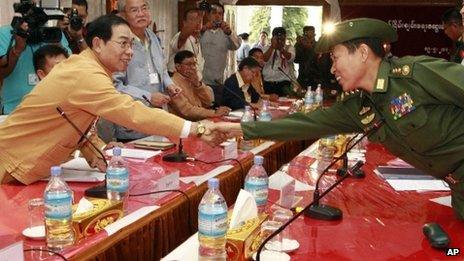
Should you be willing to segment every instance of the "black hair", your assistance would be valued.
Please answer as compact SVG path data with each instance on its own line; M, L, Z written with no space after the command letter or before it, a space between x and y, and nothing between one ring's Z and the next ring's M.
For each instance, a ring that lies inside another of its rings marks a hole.
M186 21L189 14L192 13L196 13L200 14L201 10L198 8L192 8L188 9L184 12L183 17L183 21Z
M55 57L60 55L64 55L68 59L69 55L67 51L61 45L53 44L48 44L42 46L35 51L33 55L33 62L34 70L37 71L40 69L43 70L45 69L46 59L48 57Z
M276 36L286 35L286 29L282 27L275 27L272 31L272 35L273 37Z
M129 26L128 22L122 18L118 16L113 14L105 15L99 17L93 21L89 24L87 29L87 33L85 37L85 40L90 49L93 47L92 41L94 37L98 37L102 39L105 43L111 39L113 31L113 27L119 25L123 24Z
M251 69L252 68L260 68L260 66L259 64L254 58L250 57L246 57L240 62L238 66L238 70L241 71L243 70L245 66Z
M459 10L456 8L450 8L445 11L442 16L442 22L445 24L451 23L455 23L459 25L462 25L462 15L460 14L460 10Z
M72 4L80 6L85 6L86 12L88 12L88 4L86 0L72 0Z
M175 64L179 64L183 62L186 59L190 58L195 57L194 53L190 51L186 50L182 50L175 54L174 61Z
M385 50L383 46L385 42L382 40L378 38L356 38L358 39L353 39L345 42L341 44L343 45L348 49L349 53L353 53L356 49L358 49L360 45L364 43L365 44L371 49L376 56L380 57L384 57L385 55Z
M303 28L303 32L309 31L313 31L314 32L315 31L315 27L313 26L304 26Z
M239 35L240 38L246 41L247 39L248 41L249 35L248 33L247 33L243 33Z
M264 53L262 49L258 48L253 48L249 51L248 55L250 56L254 56L253 55L258 52Z

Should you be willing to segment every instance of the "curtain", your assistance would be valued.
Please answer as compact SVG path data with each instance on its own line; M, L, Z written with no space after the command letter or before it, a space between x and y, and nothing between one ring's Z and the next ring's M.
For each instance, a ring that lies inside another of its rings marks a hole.
M152 20L157 24L157 30L160 31L158 34L161 40L161 45L164 49L164 54L167 59L167 55L169 43L172 38L178 31L178 0L148 0L152 16Z
M325 0L330 6L330 21L333 22L337 22L341 21L341 14L339 2L338 0Z
M6 25L10 24L13 17L14 16L13 3L18 2L20 1L18 0L1 0L0 3L0 26Z

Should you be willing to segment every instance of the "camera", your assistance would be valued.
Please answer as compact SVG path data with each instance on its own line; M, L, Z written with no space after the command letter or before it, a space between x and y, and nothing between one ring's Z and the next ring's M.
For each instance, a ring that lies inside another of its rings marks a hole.
M36 6L32 0L21 0L20 3L14 3L13 8L16 13L20 13L22 15L21 17L17 16L13 17L11 24L12 28L13 28L12 33L21 37L26 38L26 44L37 44L42 42L51 43L56 43L61 41L62 33L60 29L56 27L50 27L44 26L52 16L48 15L43 8ZM26 21L28 25L28 30L22 30L21 25ZM57 15L55 10L55 15L52 17L64 17L63 13Z
M205 0L203 0L198 3L198 8L202 11L210 12L211 8L211 5Z
M78 31L83 28L84 24L84 20L78 15L78 13L77 9L73 8L69 16L69 23L72 30L77 31Z

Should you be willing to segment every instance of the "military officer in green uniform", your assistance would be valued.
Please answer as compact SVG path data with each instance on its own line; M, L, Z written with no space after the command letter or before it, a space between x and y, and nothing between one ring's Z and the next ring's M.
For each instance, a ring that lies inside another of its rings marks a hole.
M325 109L319 109L308 114L296 113L282 119L269 122L231 123L220 123L215 127L232 135L242 135L247 139L265 138L282 140L315 138L341 133L364 132L381 123L380 127L368 137L370 141L381 143L394 154L420 169L436 177L446 180L452 187L452 204L457 216L464 219L464 141L464 66L439 59L425 56L409 57L385 60L382 44L397 41L397 35L394 29L386 23L377 19L360 18L337 23L333 34L323 34L316 47L317 52L331 52L333 63L331 70L346 94L343 100Z

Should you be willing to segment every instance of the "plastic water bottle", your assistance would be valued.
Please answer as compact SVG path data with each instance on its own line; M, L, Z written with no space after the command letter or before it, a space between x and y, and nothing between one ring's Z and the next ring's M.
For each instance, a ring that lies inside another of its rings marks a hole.
M241 122L253 122L254 120L253 111L252 111L250 106L245 106L245 111L241 119ZM246 151L252 149L254 144L254 141L252 140L247 140L241 139L240 143L240 147L241 149Z
M267 203L268 197L268 186L269 180L266 171L262 165L265 158L259 155L254 157L254 165L250 169L245 179L245 187L244 189L252 194L256 202L258 208L258 212L261 213L263 212Z
M204 195L199 206L198 216L199 244L200 242L199 253L200 260L226 260L226 233L228 228L227 207L225 200L219 189L219 179L213 178L208 180L208 190Z
M311 87L309 86L307 91L305 95L304 102L304 112L307 113L312 111L314 107L314 96L312 90L311 92Z
M318 108L323 106L323 91L321 87L321 84L318 84L317 88L315 92L314 101L315 106Z
M110 161L107 168L106 175L107 197L110 200L124 201L127 195L128 190L129 186L129 173L127 168L127 164L121 156L121 148L117 147L113 147L113 156Z
M270 121L272 120L272 116L269 110L269 101L267 100L263 100L263 103L261 111L259 117L259 121Z
M55 166L51 168L51 178L45 189L44 194L45 216L46 240L47 247L53 250L60 250L73 244L75 239L74 231L72 227L72 191L63 179L60 177L61 173L61 167Z

